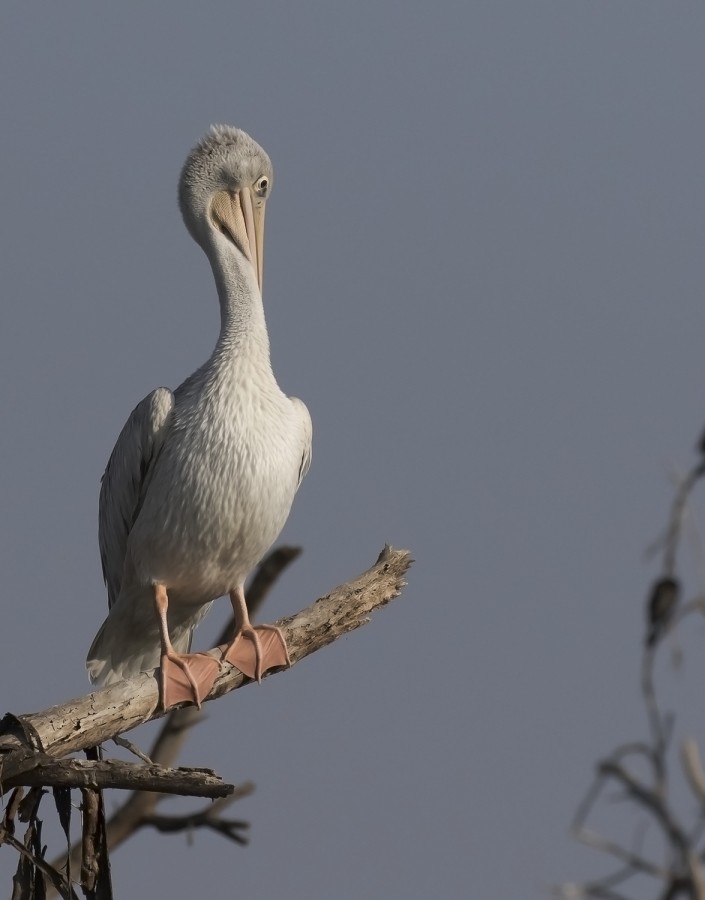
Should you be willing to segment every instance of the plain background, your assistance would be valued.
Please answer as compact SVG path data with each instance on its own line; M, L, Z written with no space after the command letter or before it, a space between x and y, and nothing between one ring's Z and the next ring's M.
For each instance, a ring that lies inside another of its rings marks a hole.
M2 302L0 337L0 569L3 579L2 710L35 711L86 692L84 655L106 609L96 541L98 478L131 407L158 384L174 387L209 355L219 327L217 301L208 262L183 229L174 198L184 155L212 122L236 123L263 144L275 163L275 187L267 212L265 298L275 371L282 387L306 400L314 420L314 461L282 538L306 549L266 605L267 620L292 612L371 565L385 541L414 552L408 590L366 627L286 673L219 701L188 745L182 763L215 767L228 781L255 780L258 791L232 811L252 822L251 846L243 850L214 835L160 837L146 832L112 857L116 896L356 898L524 898L544 896L550 883L600 874L604 862L570 840L567 828L599 755L646 732L638 691L644 596L659 564L643 554L665 525L674 474L690 465L705 413L705 254L704 6L700 3L521 0L475 2L231 3L6 3L0 15L0 115ZM687 733L703 734L703 627L694 621L684 643L685 667L674 673L666 647L661 674ZM604 823L630 845L636 822L614 805ZM697 533L693 531L688 593L703 589ZM226 611L223 602L197 633L197 646L209 645ZM0 882L9 891L14 854L0 849ZM147 748L153 732L144 727L130 736Z

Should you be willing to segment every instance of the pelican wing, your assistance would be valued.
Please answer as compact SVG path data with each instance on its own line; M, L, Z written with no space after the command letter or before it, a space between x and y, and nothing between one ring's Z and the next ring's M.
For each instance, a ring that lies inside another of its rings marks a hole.
M175 397L169 389L161 387L155 390L140 402L131 413L118 438L102 478L99 505L99 543L103 574L108 592L109 608L119 597L128 538L142 504L146 488L169 427Z
M291 402L298 411L301 418L302 430L302 457L299 472L297 490L310 467L312 456L312 422L309 411L304 403L299 398L291 397Z

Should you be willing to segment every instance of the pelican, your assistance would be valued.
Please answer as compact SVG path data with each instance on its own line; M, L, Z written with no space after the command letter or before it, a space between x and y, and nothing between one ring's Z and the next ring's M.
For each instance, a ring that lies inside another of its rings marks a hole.
M110 610L91 646L86 663L91 681L104 685L160 666L160 700L163 710L186 700L200 706L225 660L258 682L267 669L290 664L284 637L276 626L250 624L244 594L244 580L279 535L311 459L312 421L304 403L281 392L272 371L262 297L264 212L274 176L267 153L247 134L231 126L214 126L188 155L179 181L179 205L186 228L208 257L216 281L222 325L211 357L175 390L156 388L135 407L120 434L102 478L99 505L99 545ZM219 660L205 653L190 653L192 633L214 599L227 594L232 604L237 633Z

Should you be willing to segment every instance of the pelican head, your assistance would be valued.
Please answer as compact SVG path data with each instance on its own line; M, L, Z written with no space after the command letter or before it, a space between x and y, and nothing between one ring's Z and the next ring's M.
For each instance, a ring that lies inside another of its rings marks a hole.
M212 128L190 153L183 167L179 184L179 203L184 221L191 235L211 259L232 252L232 246L251 264L261 292L263 271L263 246L265 202L271 191L273 176L271 161L265 151L246 133L232 126L218 125Z

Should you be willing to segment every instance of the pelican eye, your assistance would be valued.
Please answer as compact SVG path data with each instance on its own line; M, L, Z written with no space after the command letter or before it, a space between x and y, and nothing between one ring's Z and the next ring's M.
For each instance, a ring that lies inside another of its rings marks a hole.
M254 189L258 196L265 197L269 189L270 183L268 176L262 176L255 182Z

